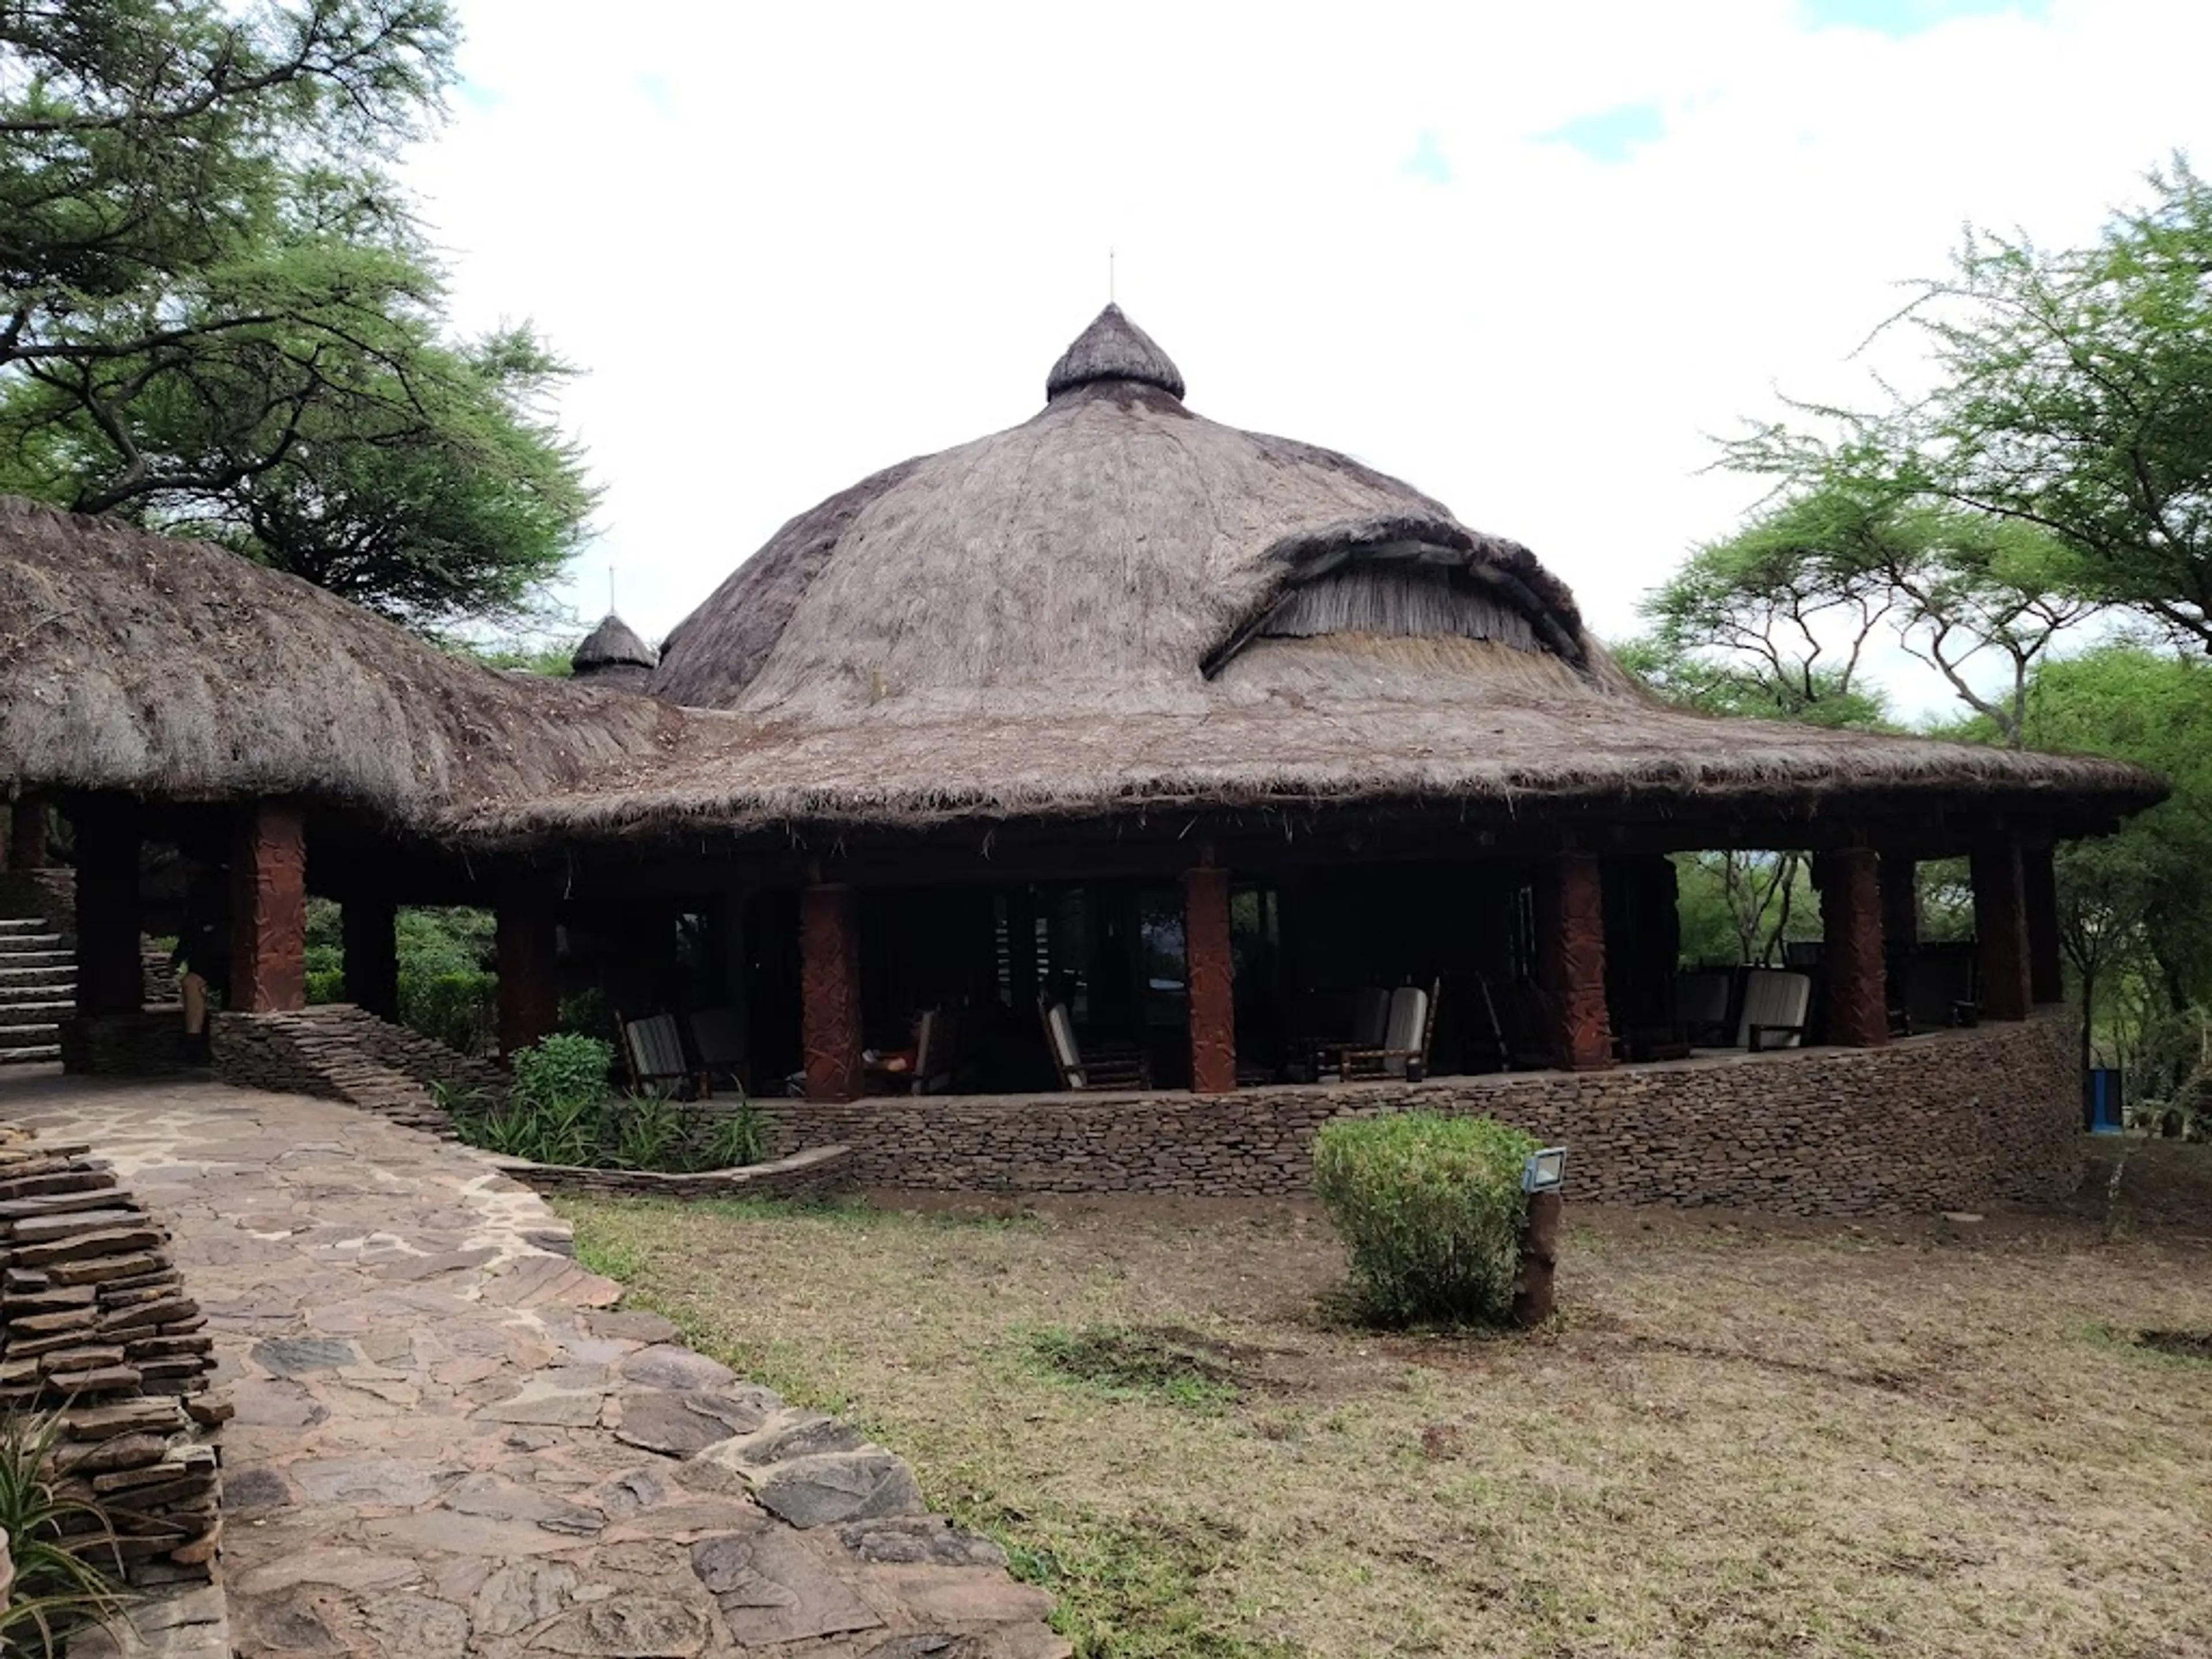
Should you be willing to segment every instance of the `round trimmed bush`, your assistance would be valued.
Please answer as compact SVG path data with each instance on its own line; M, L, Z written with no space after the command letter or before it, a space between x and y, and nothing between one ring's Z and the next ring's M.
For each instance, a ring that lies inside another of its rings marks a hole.
M1427 1319L1503 1323L1510 1311L1519 1238L1528 1203L1520 1184L1525 1160L1543 1144L1526 1133L1489 1119L1407 1113L1334 1121L1319 1130L1313 1150L1314 1179L1319 1197L1348 1248L1354 1285L1370 1316L1393 1324Z

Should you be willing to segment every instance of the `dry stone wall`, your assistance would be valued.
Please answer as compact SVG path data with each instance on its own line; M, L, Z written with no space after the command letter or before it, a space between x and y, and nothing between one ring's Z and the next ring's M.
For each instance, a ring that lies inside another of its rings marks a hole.
M57 1413L58 1437L52 1455L61 1498L99 1501L108 1511L119 1537L99 1551L105 1560L119 1554L131 1582L148 1585L208 1578L220 1539L219 1478L216 1452L199 1436L228 1415L228 1407L208 1397L213 1343L168 1255L168 1235L82 1146L45 1145L23 1130L0 1129L0 1407Z
M1182 1093L867 1098L855 1103L763 1102L775 1152L842 1142L854 1150L843 1170L855 1185L955 1190L1079 1193L1156 1192L1217 1195L1295 1194L1310 1191L1311 1137L1322 1124L1341 1115L1409 1109L1492 1115L1570 1148L1570 1195L1591 1201L1727 1206L1795 1214L1867 1214L1964 1206L2000 1199L2047 1200L2069 1193L2079 1180L2079 1097L2071 1021L2063 1009L2045 1009L2031 1021L1936 1033L1871 1049L1822 1048L1726 1055L1583 1073L1539 1073L1340 1085L1264 1088L1206 1098Z
M540 1193L669 1199L791 1199L820 1197L849 1188L850 1148L836 1146L811 1148L761 1164L708 1171L674 1172L602 1169L538 1164L524 1158L495 1157L492 1160L507 1174Z
M211 1024L211 1054L217 1078L236 1086L339 1101L377 1112L410 1127L451 1138L453 1126L429 1091L433 1080L470 1088L497 1088L501 1081L496 1068L453 1052L348 1004L328 1004L295 1012L258 1014L222 1013Z

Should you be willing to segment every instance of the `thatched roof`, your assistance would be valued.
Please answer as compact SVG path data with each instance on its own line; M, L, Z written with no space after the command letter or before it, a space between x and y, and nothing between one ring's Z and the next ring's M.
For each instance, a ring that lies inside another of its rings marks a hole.
M579 644L571 655L572 672L580 678L611 669L635 667L649 671L657 665L658 655L619 616L611 611Z
M19 503L0 503L0 780L194 798L286 792L360 803L424 835L465 846L661 834L1110 817L1214 809L1422 805L1526 819L1565 801L1660 818L1911 813L1915 805L2089 828L2161 798L2158 779L2120 763L1705 717L1655 703L1585 630L1571 594L1522 545L1464 527L1436 500L1338 453L1210 422L1183 406L1180 376L1159 349L1110 307L1054 369L1048 405L1022 426L880 471L790 521L671 635L648 680L653 697L492 672L445 654L339 600L208 545L168 541ZM643 643L612 617L592 637L618 629L609 658Z
M646 699L582 689L565 681L495 672L445 653L349 603L209 543L157 538L118 524L0 496L0 776L25 787L120 791L188 800L290 793L363 805L386 819L434 832L442 815L461 802L557 794L629 757L667 751L684 717Z

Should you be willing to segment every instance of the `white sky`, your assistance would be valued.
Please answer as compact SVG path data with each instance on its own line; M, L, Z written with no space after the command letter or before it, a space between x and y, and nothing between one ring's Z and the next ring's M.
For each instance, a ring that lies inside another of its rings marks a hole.
M586 623L605 611L610 564L624 616L658 639L789 517L882 465L1022 422L1041 406L1047 368L1105 301L1110 246L1123 307L1178 361L1200 413L1345 450L1440 497L1468 524L1522 540L1574 587L1601 635L1633 631L1636 600L1698 542L1728 532L1759 491L1748 481L1705 473L1715 436L1778 409L1774 394L1863 396L1870 366L1910 379L1916 349L1902 334L1850 360L1911 277L1938 274L1968 219L2063 242L2086 238L2177 147L2212 161L2212 7L2181 0L1714 0L1525 4L809 5L461 0L467 34L452 124L408 169L453 264L459 325L529 319L584 373L561 404L607 495L568 594ZM1907 707L1938 695L1900 684Z

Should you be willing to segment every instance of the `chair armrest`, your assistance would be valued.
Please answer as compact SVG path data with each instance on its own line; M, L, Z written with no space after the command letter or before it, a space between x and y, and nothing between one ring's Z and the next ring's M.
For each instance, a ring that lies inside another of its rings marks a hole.
M1766 1047L1765 1040L1767 1034L1794 1035L1802 1042L1807 1028L1801 1024L1790 1025L1771 1024L1753 1024L1747 1028L1748 1052L1764 1052Z

